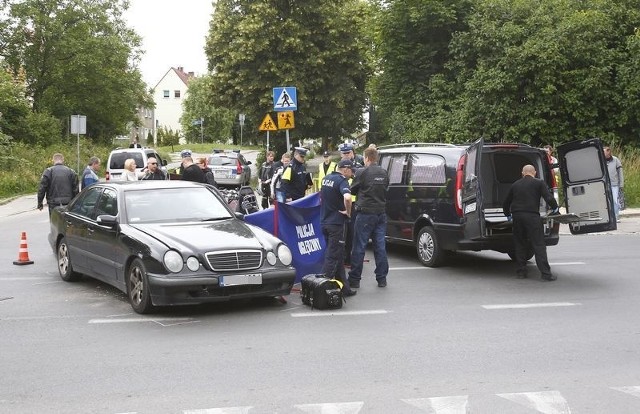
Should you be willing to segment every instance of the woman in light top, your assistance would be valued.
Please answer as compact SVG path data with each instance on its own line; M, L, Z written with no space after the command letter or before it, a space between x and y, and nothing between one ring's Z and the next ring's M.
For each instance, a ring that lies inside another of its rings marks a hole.
M124 164L124 171L122 175L122 181L138 181L138 176L136 170L136 163L134 159L127 159Z

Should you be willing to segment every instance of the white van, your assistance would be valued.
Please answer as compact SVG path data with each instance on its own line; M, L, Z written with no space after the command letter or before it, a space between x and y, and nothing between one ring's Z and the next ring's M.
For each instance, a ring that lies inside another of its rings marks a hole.
M124 171L124 164L127 159L134 159L136 163L136 170L139 174L146 167L148 158L153 157L158 160L160 168L166 173L166 160L162 159L155 149L149 148L119 148L112 151L109 156L106 167L106 180L119 181Z

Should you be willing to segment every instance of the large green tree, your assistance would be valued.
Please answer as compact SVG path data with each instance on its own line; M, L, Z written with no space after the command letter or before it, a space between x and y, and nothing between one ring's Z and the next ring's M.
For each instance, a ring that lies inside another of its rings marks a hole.
M212 101L216 106L228 108L238 113L247 113L248 129L256 131L266 112L272 109L272 88L280 86L297 86L298 109L295 115L295 128L291 135L301 137L337 137L347 132L355 132L362 127L362 111L366 101L365 85L371 71L366 53L369 44L362 28L367 20L370 5L360 0L347 0L340 2L325 0L292 1L288 0L218 0L216 4L206 45L206 51L212 78L211 91Z
M3 40L0 44L0 53L15 73L23 69L26 74L27 94L31 98L34 113L50 113L65 122L71 114L83 114L87 116L87 132L90 137L107 141L115 134L123 132L127 122L136 122L136 105L150 106L151 101L139 71L136 67L139 56L140 39L133 31L125 26L122 14L128 6L128 0L0 0L0 36Z
M183 113L181 119L181 128L188 142L199 142L203 140L206 142L225 142L232 137L232 131L235 117L233 112L226 108L216 107L212 101L210 92L211 88L212 78L209 74L192 79L189 83L189 88L188 93L183 103ZM193 121L203 119L202 129L199 124L195 125Z

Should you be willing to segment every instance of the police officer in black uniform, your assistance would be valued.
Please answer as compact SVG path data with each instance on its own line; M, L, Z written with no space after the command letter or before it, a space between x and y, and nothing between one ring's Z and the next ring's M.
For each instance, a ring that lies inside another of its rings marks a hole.
M37 209L43 210L43 201L46 195L49 213L57 206L66 206L70 201L74 197L78 194L78 177L74 170L64 165L64 156L59 153L53 154L53 166L45 169L42 175L37 196Z
M324 177L321 183L321 225L326 244L326 250L322 273L327 277L339 280L343 285L342 291L344 296L352 296L357 293L350 288L343 265L345 250L345 242L346 224L351 214L352 200L348 180L352 175L353 164L351 160L342 160L338 163L337 170Z
M539 210L541 196L552 209L552 214L558 214L558 204L544 181L536 178L536 171L533 165L525 165L522 170L522 178L513 183L503 204L503 211L507 218L513 220L513 234L517 267L517 278L527 278L527 271L526 267L528 246L531 245L535 253L536 264L541 273L542 280L551 281L558 279L551 272L547 257L543 226Z
M285 194L285 199L287 202L303 198L309 185L305 165L305 158L308 150L303 147L296 147L294 151L294 156L289 165L284 171L282 175L282 182L281 189Z

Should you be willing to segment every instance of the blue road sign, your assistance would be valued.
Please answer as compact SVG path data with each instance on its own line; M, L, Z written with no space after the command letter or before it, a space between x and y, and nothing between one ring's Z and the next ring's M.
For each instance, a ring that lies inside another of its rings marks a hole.
M274 104L273 109L275 111L297 111L297 92L295 87L274 87L273 90L273 100Z

